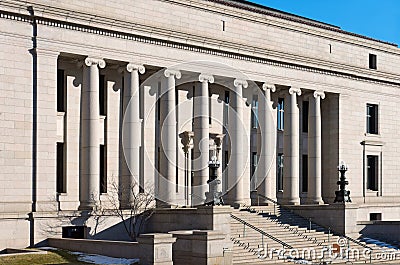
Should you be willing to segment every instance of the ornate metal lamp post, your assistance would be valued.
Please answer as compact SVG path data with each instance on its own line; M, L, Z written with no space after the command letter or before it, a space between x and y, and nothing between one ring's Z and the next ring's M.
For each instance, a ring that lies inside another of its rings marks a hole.
M208 181L207 182L209 186L209 192L205 192L206 198L205 206L206 205L214 205L212 206L219 205L223 205L222 192L218 192L218 185L220 184L220 180L218 180L218 168L220 167L220 163L215 155L214 155L209 163L210 173L210 177Z
M350 193L351 192L345 189L345 188L349 183L346 179L345 174L348 169L347 165L342 161L338 167L338 170L340 173L341 174L340 179L337 183L338 186L339 184L340 189L339 191L335 191L336 196L334 202L351 202Z

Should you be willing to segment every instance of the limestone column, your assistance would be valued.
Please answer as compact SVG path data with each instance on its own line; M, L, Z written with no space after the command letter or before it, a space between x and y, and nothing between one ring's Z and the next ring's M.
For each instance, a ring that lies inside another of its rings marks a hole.
M322 176L321 163L322 165L321 156L322 145L321 136L321 112L320 101L326 97L323 91L315 91L309 99L308 143L308 172L309 176L308 187L308 202L312 204L322 204L324 203L322 199L321 188L322 183L321 182Z
M297 103L297 95L301 96L301 89L292 87L286 97L284 103L285 114L284 125L284 153L283 188L283 199L284 203L289 204L296 205L300 204L299 191L299 111Z
M99 68L105 68L105 61L102 59L87 57L84 63L84 73L83 84L81 92L81 132L80 155L80 180L79 187L80 203L79 210L91 210L99 199L100 193L100 127L99 118L100 114L99 101Z
M247 88L248 84L246 80L235 79L234 82L235 90L231 95L230 105L231 104L229 119L230 117L229 126L229 136L231 140L231 154L228 169L229 174L228 179L229 187L228 202L233 205L250 204L250 187L245 187L244 183L245 173L245 157L244 150L246 150L244 146L246 142L244 138L245 136L243 120L243 105L244 103L242 98L243 92L243 88Z
M207 182L209 178L209 170L208 163L210 159L209 154L209 146L210 142L209 137L209 83L214 83L214 78L212 75L200 74L199 79L201 85L196 87L195 91L193 120L194 120L193 128L194 134L194 161L193 194L193 204L198 205L203 204L205 200L205 194L208 190Z
M271 92L275 92L275 85L264 84L261 90L259 90L258 103L259 136L257 146L259 157L258 167L257 171L258 175L258 193L270 199L276 200L276 136L277 138L276 129L276 123L275 121L276 113L273 108L271 98ZM267 203L269 201L259 197L260 202Z
M139 193L140 158L141 134L140 104L139 85L140 87L139 73L144 74L145 70L144 66L130 63L126 67L124 78L125 82L123 94L123 108L124 112L123 125L122 127L123 151L124 158L126 163L122 163L121 174L122 172L122 182L120 183L121 201L121 208L129 208L134 199L133 195Z
M174 70L168 69L163 72L167 80L161 85L160 112L160 128L161 132L160 155L160 174L158 186L158 195L157 193L158 202L162 205L172 205L176 204L175 197L176 199L176 170L177 162L176 164L177 150L177 127L176 104L175 94L176 90L176 79L181 79L181 72Z

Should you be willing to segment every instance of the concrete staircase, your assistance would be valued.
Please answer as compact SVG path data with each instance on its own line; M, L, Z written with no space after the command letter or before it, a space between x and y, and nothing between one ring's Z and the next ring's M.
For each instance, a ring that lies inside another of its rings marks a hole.
M360 241L335 235L323 227L312 223L310 228L310 222L306 219L296 214L289 210L276 206L270 206L259 206L243 207L233 210L231 221L231 239L234 243L233 256L234 264L277 264L290 261L295 263L304 264L319 264L320 262L335 263L344 263L347 261L354 263L367 263L374 262L375 253L386 251L390 249L372 244L367 244ZM327 249L333 247L333 244L338 244L344 249L350 248L353 251L358 251L359 255L352 255L348 258L345 257L331 258L328 253ZM293 259L303 257L303 250L312 248L317 254L309 256L306 251L305 259ZM325 248L326 254L324 259L319 258ZM371 255L369 255L369 250L365 249L371 249ZM299 250L299 256L295 250Z

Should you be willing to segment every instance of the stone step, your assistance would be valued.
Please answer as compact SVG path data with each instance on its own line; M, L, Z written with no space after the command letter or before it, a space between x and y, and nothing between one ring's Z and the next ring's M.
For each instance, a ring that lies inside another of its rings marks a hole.
M326 228L312 223L312 229L308 231L309 225L308 220L288 210L282 209L278 206L275 209L275 214L271 214L274 212L273 205L268 206L256 206L249 208L235 209L232 214L259 229L269 234L295 248L300 250L308 248L313 248L317 251L322 251L323 247L337 242L340 237L334 234L330 234L328 244L328 232ZM243 233L243 224L232 218L231 227L231 234L234 242L241 244L234 244L233 264L270 264L283 263L286 261L277 259L269 260L259 260L255 252L257 248L262 245L262 238L259 232L247 227L245 231L246 233L245 237L240 237ZM264 235L264 244L271 248L281 249L282 245ZM372 248L374 252L383 251L387 249L371 244L367 245L363 244ZM359 249L361 253L364 247L350 241L349 246L353 249ZM364 263L370 260L363 258L359 260L350 259L355 263ZM333 261L333 263L343 263L347 260Z
M260 226L259 229L277 238L282 237L293 237L300 238L306 240L315 240L315 239L319 242L327 242L328 240L328 236L323 234L311 233L307 233L299 231L298 233L293 233L293 231L283 230L274 230L264 229ZM231 234L234 235L243 235L243 227L239 228L235 228L231 229ZM245 230L245 235L253 234L256 235L262 235L260 233L252 229L247 227ZM337 242L339 238L334 237L330 237L330 242Z

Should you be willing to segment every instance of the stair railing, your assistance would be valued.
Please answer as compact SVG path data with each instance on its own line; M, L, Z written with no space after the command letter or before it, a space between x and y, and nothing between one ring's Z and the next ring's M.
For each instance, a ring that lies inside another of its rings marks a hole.
M373 262L372 261L372 255L373 249L365 244L362 243L352 238L340 233L337 233L335 230L335 234L339 235L340 237L345 238L348 242L352 242L364 248L369 249L369 263ZM281 207L280 208L284 209L293 213L293 210L279 203L279 202L260 194L256 193L257 197L260 197L274 204L274 216L275 214L276 205L277 206ZM297 214L296 215L303 219L307 220L309 223L309 229L311 233L312 224L313 225L323 227L323 228L328 229L328 244L329 242L332 231L331 227L326 228L326 227L320 225L315 223L316 222L312 222L311 218L307 218ZM258 202L259 204L259 199Z
M231 218L243 224L243 237L245 237L246 233L246 227L247 227L257 232L261 235L261 240L263 248L264 246L264 237L266 237L282 245L282 248L292 249L294 248L285 242L273 236L258 228L244 220L232 214L231 213Z

